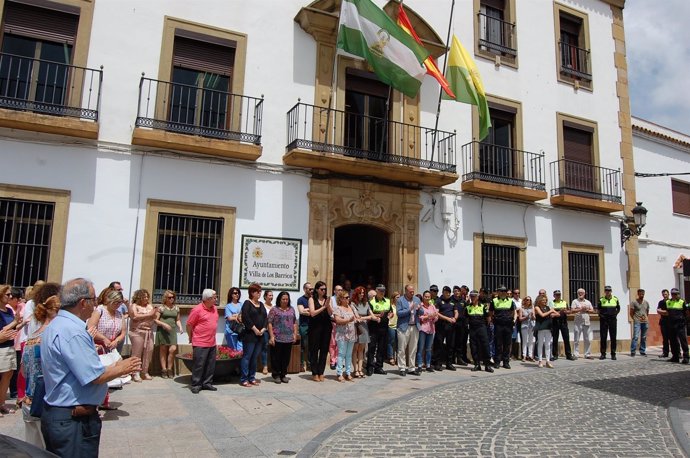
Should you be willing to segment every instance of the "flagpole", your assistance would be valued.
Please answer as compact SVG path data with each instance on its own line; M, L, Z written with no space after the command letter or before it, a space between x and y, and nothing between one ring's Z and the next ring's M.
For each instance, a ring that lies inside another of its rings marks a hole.
M441 86L439 92L436 117L435 122L434 130L432 134L432 151L431 155L430 162L433 162L436 139L440 113L443 89ZM448 29L447 36L446 45L447 49L450 41L450 37L455 3L455 0L452 0L450 16ZM447 54L444 60L443 73L444 77L446 73L448 59Z

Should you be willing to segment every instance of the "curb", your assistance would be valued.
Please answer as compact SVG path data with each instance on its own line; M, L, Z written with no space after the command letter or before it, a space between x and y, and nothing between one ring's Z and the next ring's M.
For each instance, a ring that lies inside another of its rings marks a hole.
M690 398L683 398L672 401L669 405L668 412L669 422L675 438L679 445L683 450L686 456L690 456L690 438L688 434L690 431Z

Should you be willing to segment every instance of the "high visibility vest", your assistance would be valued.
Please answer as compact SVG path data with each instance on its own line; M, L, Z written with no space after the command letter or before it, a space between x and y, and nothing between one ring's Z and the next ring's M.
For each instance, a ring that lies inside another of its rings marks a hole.
M674 300L670 299L666 301L667 310L683 310L685 305L685 303L683 299Z
M553 308L556 310L560 310L565 309L567 308L567 304L565 301L561 300L559 301L553 301Z
M509 298L506 298L502 300L498 298L494 298L493 301L494 309L497 310L510 310L513 305L513 300Z
M466 306L467 314L471 316L483 316L485 312L484 306L481 304L474 305L470 304Z
M612 296L610 300L605 297L601 297L600 299L601 305L603 307L615 307L619 305L618 297Z
M384 297L382 301L376 301L376 297L371 299L370 304L374 313L378 313L387 312L391 310L391 304L389 299Z

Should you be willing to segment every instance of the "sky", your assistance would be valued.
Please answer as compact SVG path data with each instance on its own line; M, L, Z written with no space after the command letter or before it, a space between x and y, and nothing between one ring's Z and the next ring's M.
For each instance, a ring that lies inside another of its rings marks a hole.
M624 20L632 115L686 134L690 135L690 26L690 0L626 0L624 12Z

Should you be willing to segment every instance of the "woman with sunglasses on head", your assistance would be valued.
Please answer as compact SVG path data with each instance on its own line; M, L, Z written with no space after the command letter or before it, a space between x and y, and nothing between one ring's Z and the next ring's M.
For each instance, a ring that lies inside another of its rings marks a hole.
M232 329L234 323L241 322L241 312L242 304L240 303L241 293L238 287L231 287L228 292L227 297L227 303L225 307L225 336L226 344L228 347L241 352L243 349L241 337Z
M314 293L309 300L309 307L311 318L309 328L309 351L312 376L313 381L320 382L324 381L324 374L332 329L331 318L332 313L331 302L326 293L326 284L322 281L318 281L315 285Z

